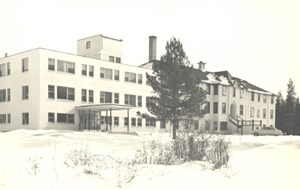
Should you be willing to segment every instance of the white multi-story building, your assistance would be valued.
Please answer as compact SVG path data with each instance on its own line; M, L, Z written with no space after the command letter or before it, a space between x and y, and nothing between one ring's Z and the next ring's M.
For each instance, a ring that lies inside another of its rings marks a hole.
M101 130L124 131L169 131L171 126L162 122L137 117L137 111L146 112L146 97L151 95L151 87L146 84L146 72L151 73L152 63L156 58L156 37L149 36L149 62L138 67L122 63L122 41L100 35L98 35L78 40L77 45L77 55L39 48L9 56L5 55L0 61L0 131L9 131L17 129L51 129L74 130ZM195 129L218 131L222 133L236 133L243 122L243 133L250 133L253 127L264 125L275 125L275 95L238 78L232 77L227 71L221 72L205 72L205 64L200 61L198 73L202 81L200 86L209 92L207 97L209 112L202 120L195 122Z

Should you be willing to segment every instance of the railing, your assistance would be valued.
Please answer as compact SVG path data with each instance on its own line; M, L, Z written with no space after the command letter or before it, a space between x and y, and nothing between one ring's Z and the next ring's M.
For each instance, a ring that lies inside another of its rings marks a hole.
M229 114L229 119L233 124L239 128L243 126L252 126L254 129L254 126L260 126L262 125L262 121L260 120L245 120L239 116L237 116L237 119L233 117L230 115Z

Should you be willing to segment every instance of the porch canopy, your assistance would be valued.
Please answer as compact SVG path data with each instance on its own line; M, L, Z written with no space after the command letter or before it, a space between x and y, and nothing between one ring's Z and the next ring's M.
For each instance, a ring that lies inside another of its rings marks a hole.
M112 119L112 111L118 111L127 110L127 114L128 122L127 131L129 131L129 110L133 108L136 108L136 106L127 105L115 104L92 104L94 105L90 105L76 106L75 109L79 111L88 111L89 115L88 128L90 131L91 127L91 111L95 112L99 112L100 119L101 117L101 113L102 111L106 111L106 117L108 110L110 113L109 117L110 119L110 129L111 131ZM107 121L106 123L106 130L108 130ZM100 125L101 127L101 123L100 121ZM97 129L98 131L98 128Z

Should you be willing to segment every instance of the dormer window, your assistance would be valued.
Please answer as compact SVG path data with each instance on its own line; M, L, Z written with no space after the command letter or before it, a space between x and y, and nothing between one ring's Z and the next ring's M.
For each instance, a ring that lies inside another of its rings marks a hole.
M87 42L86 43L86 49L90 49L90 41L89 41Z

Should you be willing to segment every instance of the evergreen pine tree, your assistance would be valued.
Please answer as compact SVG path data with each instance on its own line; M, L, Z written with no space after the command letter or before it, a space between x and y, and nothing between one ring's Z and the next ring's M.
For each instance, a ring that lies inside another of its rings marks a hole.
M294 133L294 129L296 125L296 121L295 106L295 98L296 94L295 91L295 87L293 83L292 79L290 79L288 85L285 107L285 123L286 129L288 134L293 135Z
M295 106L296 121L295 124L295 133L296 135L300 135L300 106L299 97L296 99Z
M277 128L283 131L284 132L286 132L285 125L284 127L285 119L284 121L285 117L284 116L285 102L282 95L281 91L279 91L277 96L276 103L276 111L275 124L276 128Z
M200 80L197 76L197 70L191 66L180 41L173 37L166 45L166 53L161 56L161 60L153 62L153 71L152 75L146 74L148 83L152 87L154 95L147 98L147 110L158 119L170 121L173 127L173 139L176 139L176 129L179 125L179 121L189 121L202 118L206 112L204 105L206 102L206 91L199 87ZM145 117L150 117L146 114L139 114Z

